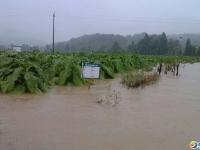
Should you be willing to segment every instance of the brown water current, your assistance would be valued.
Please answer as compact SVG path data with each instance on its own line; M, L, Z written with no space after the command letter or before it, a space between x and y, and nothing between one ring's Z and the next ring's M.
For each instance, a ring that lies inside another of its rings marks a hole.
M55 87L49 93L42 95L21 95L17 96L0 94L0 150L188 150L188 145L191 140L200 140L200 64L187 64L184 68L180 67L180 77L175 77L170 74L162 76L160 80L154 84L146 86L142 88L134 89L127 89L120 84L120 77L112 80L97 81L96 84L89 89L86 87ZM103 97L113 93L113 90L120 95L120 99L119 104L107 103L98 104L97 101Z

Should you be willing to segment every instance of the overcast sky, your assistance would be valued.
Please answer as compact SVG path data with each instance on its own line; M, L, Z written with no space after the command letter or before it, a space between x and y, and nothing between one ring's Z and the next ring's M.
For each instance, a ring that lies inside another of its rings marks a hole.
M73 37L76 37L84 34L101 33L108 33L128 35L142 32L155 33L159 33L164 31L168 34L179 33L200 33L200 0L1 0L0 5L0 41L10 40L10 42L20 42L24 43L28 41L32 40L36 43L40 41L46 43L50 43L52 38L52 14L54 10L56 13L56 41L65 41Z

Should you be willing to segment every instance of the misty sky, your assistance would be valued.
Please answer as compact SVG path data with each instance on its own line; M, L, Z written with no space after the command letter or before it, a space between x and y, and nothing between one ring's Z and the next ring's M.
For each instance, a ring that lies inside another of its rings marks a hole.
M20 43L25 43L32 40L36 43L50 43L52 39L52 14L54 10L56 13L56 41L65 41L73 37L76 37L84 34L103 33L124 34L122 35L133 34L142 32L155 33L159 33L164 31L168 34L179 33L200 33L200 0L1 0L0 5L0 42L7 41Z

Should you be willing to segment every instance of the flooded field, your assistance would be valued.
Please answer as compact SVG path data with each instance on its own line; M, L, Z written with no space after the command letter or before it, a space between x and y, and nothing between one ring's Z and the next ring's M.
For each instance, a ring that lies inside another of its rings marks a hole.
M127 89L121 85L119 78L112 80L99 81L89 89L86 87L57 87L53 89L49 93L42 95L29 95L13 96L0 94L0 150L162 150L187 150L189 142L192 140L200 141L200 122L199 118L200 110L200 64L189 64L181 68L179 77L175 77L169 74L162 76L160 80L154 84L142 88L134 89ZM98 105L97 101L113 93L114 91L120 95L120 100L117 105L106 102Z

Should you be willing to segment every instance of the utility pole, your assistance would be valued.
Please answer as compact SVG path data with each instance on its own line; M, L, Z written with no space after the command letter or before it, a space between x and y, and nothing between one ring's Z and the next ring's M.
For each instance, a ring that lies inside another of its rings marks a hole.
M55 38L54 35L55 36L54 32L55 20L55 12L53 13L53 50L52 48L53 54L55 50L54 47L55 49L54 45L54 41L55 43L54 38Z

